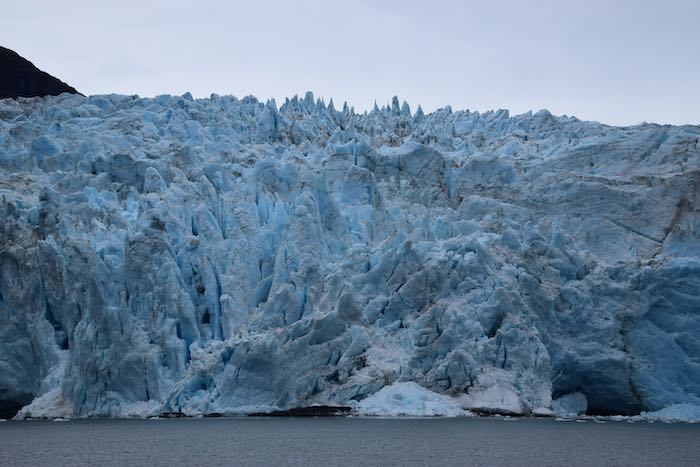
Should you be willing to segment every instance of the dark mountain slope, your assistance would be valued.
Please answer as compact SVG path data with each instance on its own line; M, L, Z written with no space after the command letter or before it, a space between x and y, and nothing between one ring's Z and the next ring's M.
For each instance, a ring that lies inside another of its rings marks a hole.
M57 95L65 92L72 93L78 93L78 91L72 87L45 72L38 69L30 62L11 50L0 46L0 98L32 97L36 96Z

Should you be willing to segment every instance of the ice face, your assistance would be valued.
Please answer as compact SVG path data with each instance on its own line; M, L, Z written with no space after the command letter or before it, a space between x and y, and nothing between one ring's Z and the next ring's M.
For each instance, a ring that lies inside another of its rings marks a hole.
M0 410L27 416L117 416L250 412L318 404L347 405L386 401L384 387L403 388L423 400L418 385L438 403L458 400L462 408L515 414L550 413L565 401L585 400L588 412L629 414L700 402L700 145L700 128L647 125L617 128L541 112L510 117L507 111L479 113L442 109L427 115L398 103L363 114L336 110L309 95L282 103L216 96L200 100L184 97L74 96L0 101Z

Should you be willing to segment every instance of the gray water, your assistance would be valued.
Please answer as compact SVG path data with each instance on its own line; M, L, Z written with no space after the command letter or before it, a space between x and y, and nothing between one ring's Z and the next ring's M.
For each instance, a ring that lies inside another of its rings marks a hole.
M700 424L682 424L607 422L559 422L549 419L519 419L507 420L494 418L426 419L298 418L210 418L204 419L130 420L79 420L67 422L38 421L0 422L0 465L324 465L674 465L700 465Z

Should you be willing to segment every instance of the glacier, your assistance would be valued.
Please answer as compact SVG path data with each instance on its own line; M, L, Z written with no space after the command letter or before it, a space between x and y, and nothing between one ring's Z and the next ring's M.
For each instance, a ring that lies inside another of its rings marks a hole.
M242 414L316 405L349 406L367 414L454 414L458 413L631 415L683 408L688 415L700 401L700 127L647 124L619 128L542 111L512 116L505 109L483 113L443 108L427 114L395 99L383 107L359 114L345 104L340 111L309 93L283 102L213 95L205 100L184 96L68 95L0 100L0 418L61 417Z

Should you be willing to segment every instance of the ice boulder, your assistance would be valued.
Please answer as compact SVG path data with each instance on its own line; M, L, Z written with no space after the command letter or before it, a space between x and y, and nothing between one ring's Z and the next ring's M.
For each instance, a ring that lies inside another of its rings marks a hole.
M441 416L461 416L468 413L461 406L459 401L450 397L436 393L411 382L398 382L384 387L375 393L364 399L357 405L356 412L362 415L383 416L409 416L418 417Z
M585 414L588 408L588 403L585 395L579 392L564 395L554 400L552 404L552 410L555 415L563 417L572 417Z

